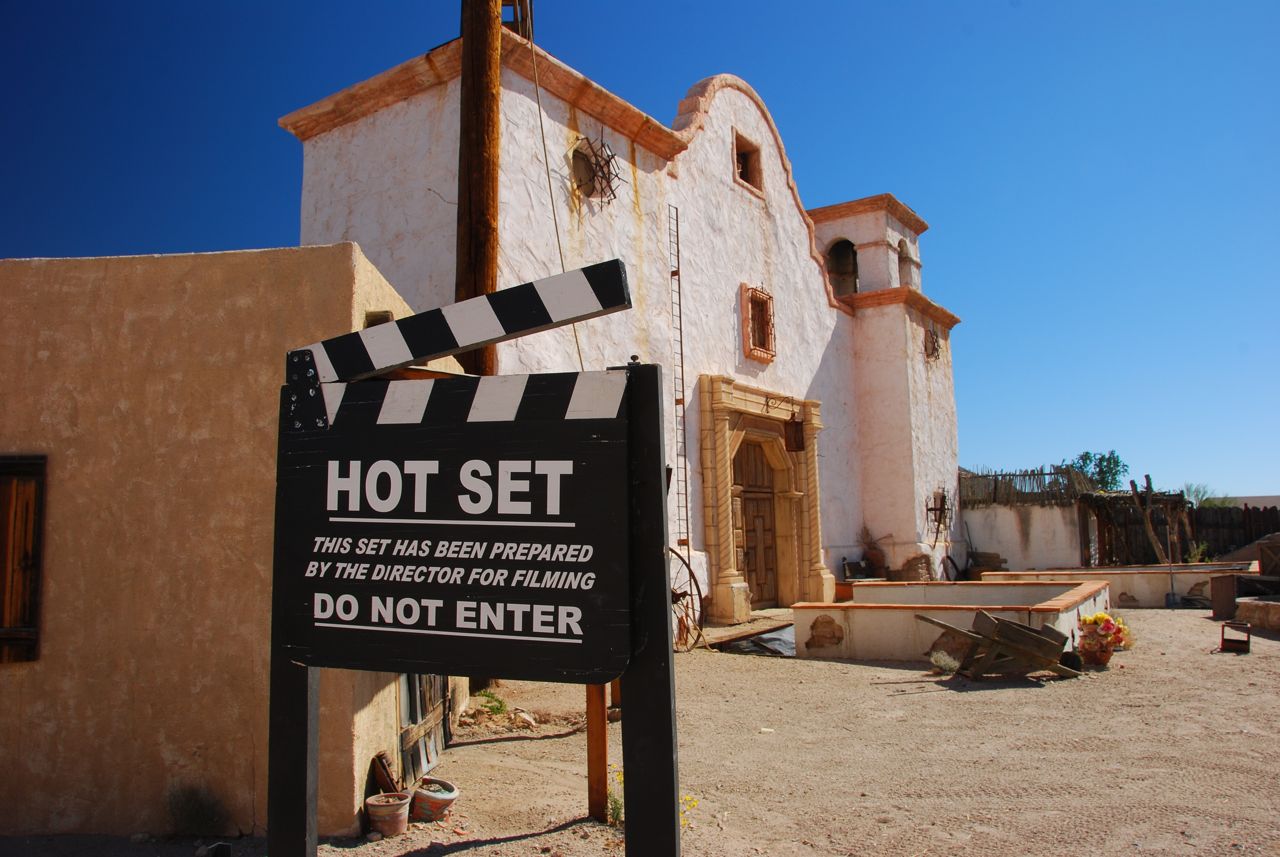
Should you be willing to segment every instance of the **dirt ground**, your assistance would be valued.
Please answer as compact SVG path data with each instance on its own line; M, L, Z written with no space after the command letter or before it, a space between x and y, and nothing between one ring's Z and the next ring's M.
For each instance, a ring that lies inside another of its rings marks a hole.
M798 660L697 651L676 656L681 791L698 802L687 814L682 853L710 857L753 855L974 855L1127 853L1280 855L1280 796L1276 739L1280 722L1280 637L1255 633L1250 655L1216 654L1220 626L1201 611L1132 610L1125 614L1138 639L1133 651L1117 653L1109 670L1070 680L949 681L903 665ZM336 841L323 843L321 854L348 857L547 855L590 857L623 853L621 830L585 820L585 733L577 730L585 695L579 686L503 682L493 690L508 706L531 712L541 725L519 730L505 717L488 718L463 730L435 773L456 783L462 793L447 823L417 826L407 835L378 842ZM54 840L0 840L0 854L191 856L199 844L189 839L136 843L80 837ZM260 839L234 842L238 857L264 853ZM621 763L620 726L610 725L610 759Z

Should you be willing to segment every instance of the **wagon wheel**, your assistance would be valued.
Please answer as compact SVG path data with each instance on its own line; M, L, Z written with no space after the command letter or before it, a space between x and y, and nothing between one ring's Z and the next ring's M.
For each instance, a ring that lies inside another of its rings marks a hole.
M678 559L683 567L672 574L671 597L674 625L674 650L678 652L688 652L700 642L710 648L699 624L699 613L702 603L702 592L699 581L685 558L675 549L668 546L668 551Z

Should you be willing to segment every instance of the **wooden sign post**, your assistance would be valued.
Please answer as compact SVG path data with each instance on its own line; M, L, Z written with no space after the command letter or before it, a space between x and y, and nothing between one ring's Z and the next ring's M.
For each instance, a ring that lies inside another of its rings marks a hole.
M325 667L603 684L620 676L628 687L622 746L629 765L626 798L628 854L675 855L679 850L671 628L666 559L666 522L660 367L635 363L601 372L402 380L378 379L388 369L629 307L621 262L612 262L505 290L290 352L281 399L273 589L268 816L270 854L314 855L316 846L317 668Z

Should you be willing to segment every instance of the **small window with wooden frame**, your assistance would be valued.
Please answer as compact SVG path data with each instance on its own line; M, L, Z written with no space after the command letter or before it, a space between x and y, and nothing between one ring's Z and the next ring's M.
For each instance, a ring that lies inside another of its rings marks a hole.
M740 310L742 325L742 338L744 353L747 358L766 363L772 362L776 354L775 341L775 332L772 297L768 292L744 283L740 287Z
M758 145L749 140L741 134L734 131L734 176L736 183L750 190L759 196L763 196L763 184L760 149Z
M42 535L45 480L47 459L43 456L0 457L0 663L32 661L38 658Z

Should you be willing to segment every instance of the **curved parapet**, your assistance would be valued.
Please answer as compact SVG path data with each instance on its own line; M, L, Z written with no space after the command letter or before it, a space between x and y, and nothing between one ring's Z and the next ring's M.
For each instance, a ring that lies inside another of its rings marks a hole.
M677 114L672 124L672 129L689 144L704 129L714 100L719 93L726 90L733 90L747 97L758 109L773 138L793 201L807 229L809 240L809 252L820 272L829 306L852 316L852 308L837 300L827 274L824 260L818 247L813 222L801 201L791 165L778 129L762 98L748 83L733 74L718 74L695 83L678 105Z

